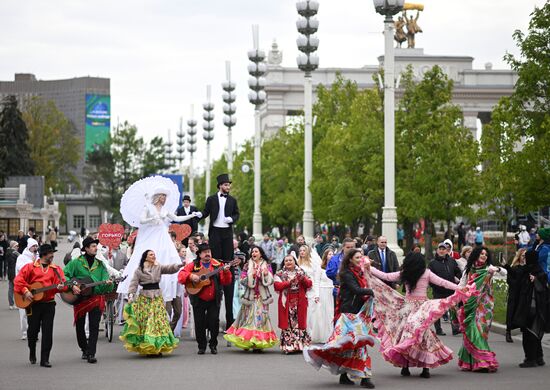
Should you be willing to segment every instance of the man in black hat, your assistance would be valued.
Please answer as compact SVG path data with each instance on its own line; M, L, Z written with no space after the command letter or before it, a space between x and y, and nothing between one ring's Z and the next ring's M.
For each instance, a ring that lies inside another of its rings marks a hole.
M195 295L190 295L190 300L193 307L193 312L195 327L196 338L198 345L198 354L203 355L208 342L212 354L217 354L217 338L219 331L219 315L222 292L222 288L230 285L233 289L232 280L232 276L229 264L224 264L212 258L212 254L211 249L208 244L204 243L198 245L197 252L197 257L193 262L188 264L182 269L178 275L178 283L185 284L189 281L196 283L200 280L197 273L203 270L211 272L223 266L223 270L211 277L211 283L203 287L201 291ZM208 341L206 335L207 328L210 333L210 340Z
M72 260L65 266L64 270L68 279L90 279L94 282L106 282L93 287L93 295L80 303L74 306L74 317L78 344L82 352L82 359L94 364L98 361L95 356L100 322L105 305L104 299L103 295L112 291L114 287L109 277L109 273L103 262L96 258L99 240L87 237L83 240L82 247L83 254L79 257ZM85 332L85 323L86 315L88 315L89 323L89 337L87 338ZM76 286L76 294L80 292Z
M191 204L191 199L189 195L185 195L183 198L182 205L177 209L176 214L178 216L186 216L199 211L197 207ZM198 230L198 224L199 218L196 217L179 224L183 224L188 225L192 228L192 234ZM183 243L187 246L187 238Z
M65 277L63 271L59 267L52 263L55 251L52 246L47 243L39 247L39 254L40 258L35 262L26 264L17 275L14 281L14 291L24 296L26 300L33 301L33 294L29 289L30 285L36 282L42 283L43 287L56 286L56 288L45 291L42 300L36 301L27 308L28 330L28 345L30 353L29 358L31 364L36 364L36 345L39 332L42 331L40 367L51 367L49 360L50 353L53 342L53 327L55 312L55 294L60 291L65 291L67 287L64 287Z
M217 184L218 192L208 197L202 214L202 218L210 217L209 234L209 244L214 258L226 263L233 260L233 224L236 223L240 215L236 199L229 195L231 188L231 182L228 174L222 174L217 177ZM226 314L226 330L230 327L234 321L233 312L233 285L228 285L223 288Z

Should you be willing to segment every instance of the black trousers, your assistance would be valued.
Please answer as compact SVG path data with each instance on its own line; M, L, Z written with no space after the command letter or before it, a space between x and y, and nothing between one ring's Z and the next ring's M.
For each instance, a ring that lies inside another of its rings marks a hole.
M47 302L48 303L37 302L26 312L31 314L27 316L28 326L27 334L29 350L34 352L36 349L36 344L40 330L42 331L41 346L41 362L48 362L53 342L53 328L55 312L55 301Z
M98 337L99 330L99 326L102 314L101 310L97 307L88 312L89 324L89 336L87 339L85 332L85 322L86 316L79 318L76 322L76 333L78 345L82 352L92 356L96 354L96 348Z
M233 260L234 253L233 248L233 232L231 227L227 228L220 228L212 227L209 231L209 243L213 258L224 262L228 262ZM233 284L223 286L223 291L226 319L226 330L234 323L233 302L234 289Z
M193 305L193 311L195 327L195 332L199 350L205 350L209 343L210 348L217 347L218 342L217 339L219 332L219 306L216 300L210 301L208 302L197 298ZM210 333L210 339L208 343L206 334L207 329Z
M525 355L525 361L537 361L543 359L543 352L541 344L541 340L536 336L525 328L522 328L522 343Z

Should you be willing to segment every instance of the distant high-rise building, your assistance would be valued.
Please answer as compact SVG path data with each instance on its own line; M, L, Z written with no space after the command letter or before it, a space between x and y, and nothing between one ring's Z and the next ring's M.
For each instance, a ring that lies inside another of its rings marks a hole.
M60 80L37 80L34 74L21 74L15 74L15 81L0 81L0 100L9 95L16 95L22 109L27 99L36 96L42 97L45 101L52 100L60 111L74 124L78 136L81 141L80 150L80 159L77 166L76 174L84 188L84 166L86 153L107 139L110 131L110 79L94 77L82 77Z

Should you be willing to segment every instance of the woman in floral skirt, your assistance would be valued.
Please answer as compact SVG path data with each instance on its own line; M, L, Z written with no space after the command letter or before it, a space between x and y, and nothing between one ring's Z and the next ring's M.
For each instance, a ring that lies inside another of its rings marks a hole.
M242 305L239 311L237 318L233 324L226 332L224 338L237 347L246 350L252 349L255 352L260 352L264 349L273 347L278 341L277 336L273 329L269 315L269 306L273 301L269 288L273 283L273 276L266 255L260 247L254 246L251 249L251 258L245 266L241 274L241 283L246 287L242 299Z
M311 342L311 338L307 331L307 315L308 301L306 295L307 290L311 288L312 282L306 275L297 265L295 258L291 255L286 255L283 261L283 269L276 273L274 284L275 291L279 292L278 311L279 328L281 329L280 346L281 350L286 354L303 351L304 347L309 346Z
M174 336L169 323L159 283L163 274L176 274L183 265L182 262L168 265L162 265L158 263L155 254L152 250L146 250L142 255L140 261L129 286L129 302L124 308L124 318L126 322L119 338L123 342L125 347L128 351L150 356L160 356L164 353L170 353L177 347L179 340ZM143 287L135 299L138 286Z

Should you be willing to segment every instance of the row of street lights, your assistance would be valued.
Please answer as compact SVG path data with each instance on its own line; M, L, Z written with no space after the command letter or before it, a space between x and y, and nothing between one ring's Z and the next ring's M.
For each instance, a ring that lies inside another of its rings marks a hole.
M397 244L397 213L395 205L395 156L394 125L395 95L393 33L393 16L404 9L404 0L373 0L376 12L385 16L384 25L385 48L384 63L384 202L382 218L382 234L387 237L390 248L402 254ZM319 66L319 58L315 53L319 46L319 40L314 34L318 31L319 21L315 18L319 9L319 2L314 0L296 2L296 8L300 17L296 23L299 36L296 42L301 53L297 58L298 68L304 72L304 192L303 235L309 243L313 239L314 229L314 221L312 199L310 188L312 180L312 130L313 125L312 114L313 93L312 74ZM255 110L254 161L254 195L253 236L258 239L262 236L261 193L261 140L260 107L265 103L267 96L265 91L267 67L265 63L266 55L259 47L259 25L253 25L253 49L248 52L249 63L248 70L250 77L248 83L250 90L248 97ZM224 114L223 123L228 129L228 148L227 152L228 170L232 169L233 164L231 132L236 123L235 83L231 81L230 63L226 62L226 81L222 84L224 105L223 110ZM207 143L206 180L206 196L210 192L210 143L213 139L214 117L209 85L207 95L207 103L203 104L204 111L203 137ZM194 198L193 179L193 155L196 151L196 121L191 119L187 121L187 148L191 156L189 172L191 198ZM184 135L181 123L177 141L180 166L182 162ZM243 165L243 171L248 171L250 167ZM169 139L167 149L171 149L171 143Z

